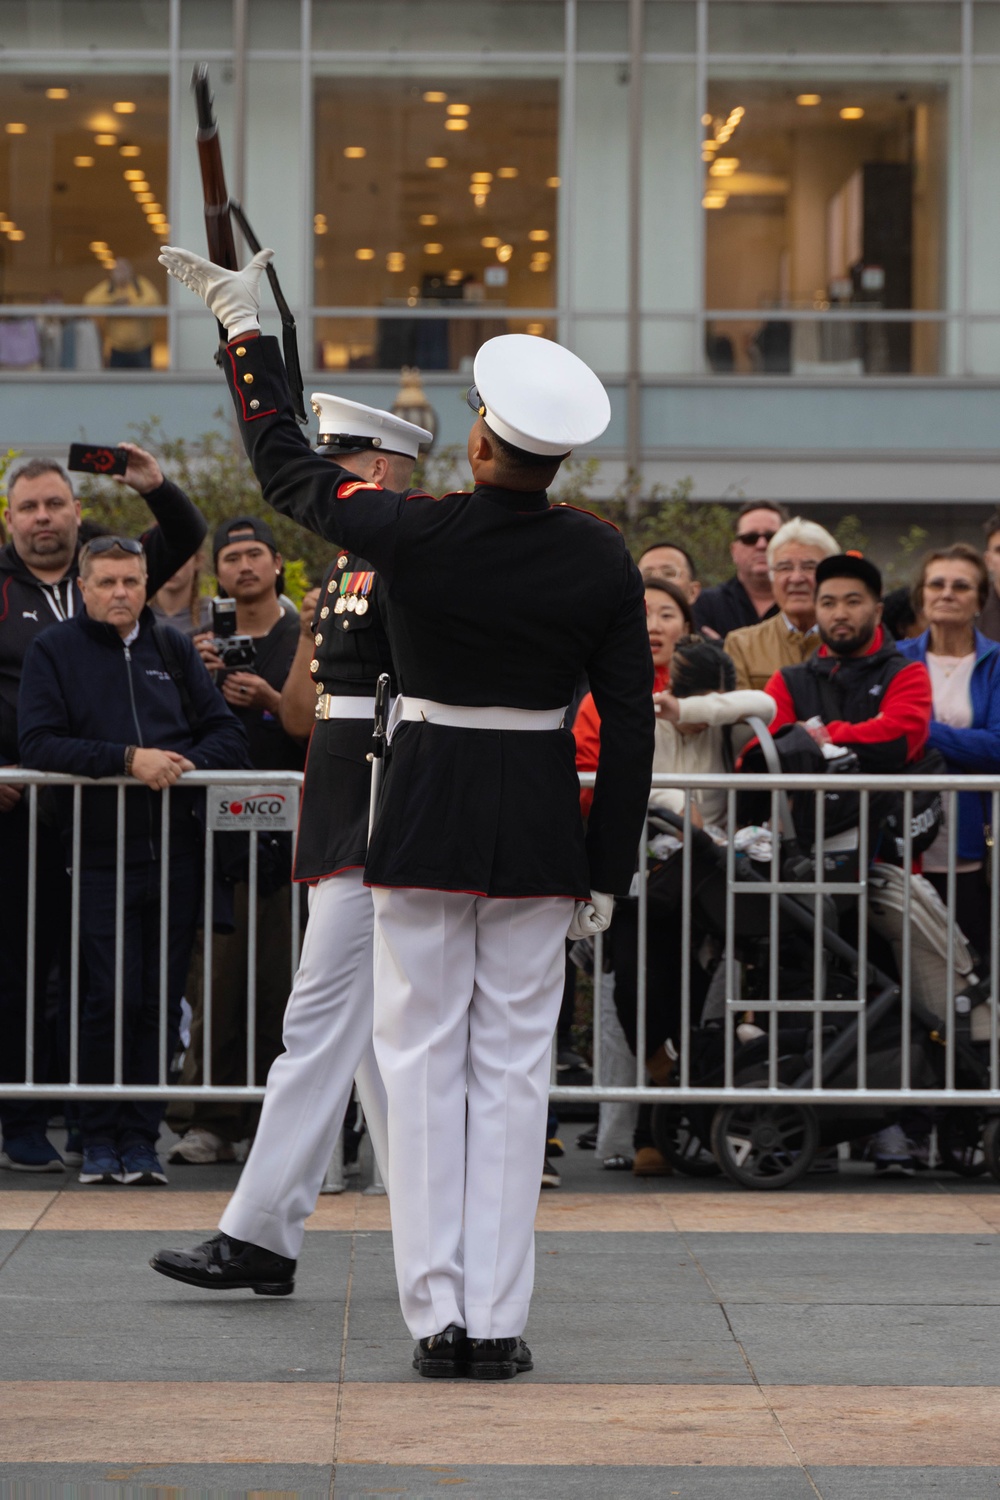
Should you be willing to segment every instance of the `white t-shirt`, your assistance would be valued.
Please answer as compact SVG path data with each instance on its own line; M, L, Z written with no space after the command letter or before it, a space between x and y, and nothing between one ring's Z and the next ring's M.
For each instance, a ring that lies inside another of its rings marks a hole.
M938 655L927 652L926 663L931 682L934 716L940 722L958 730L972 727L971 677L976 661L975 651L961 657ZM947 871L948 831L945 822L932 845L921 858L924 871L939 873ZM956 867L959 872L981 868L981 862L958 859Z

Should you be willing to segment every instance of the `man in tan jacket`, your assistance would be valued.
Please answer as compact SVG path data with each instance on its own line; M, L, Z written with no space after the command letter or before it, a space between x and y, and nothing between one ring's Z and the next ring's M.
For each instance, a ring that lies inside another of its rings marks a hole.
M818 524L795 516L780 527L768 546L768 565L774 596L779 612L756 625L746 626L731 632L725 637L724 648L735 664L737 688L762 690L775 672L786 666L801 664L811 656L820 642L815 619L815 575L817 564L826 557L838 554L841 549L831 534Z

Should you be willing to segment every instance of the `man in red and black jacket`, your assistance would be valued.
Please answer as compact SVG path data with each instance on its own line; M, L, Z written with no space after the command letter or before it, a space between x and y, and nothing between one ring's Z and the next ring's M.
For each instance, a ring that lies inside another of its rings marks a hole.
M778 705L771 733L792 722L801 722L818 741L850 748L856 755L861 773L895 774L920 757L927 740L932 711L931 685L924 664L903 658L882 626L882 582L879 570L861 555L849 553L826 558L817 566L816 620L822 643L817 653L804 664L787 667L773 675L765 689Z

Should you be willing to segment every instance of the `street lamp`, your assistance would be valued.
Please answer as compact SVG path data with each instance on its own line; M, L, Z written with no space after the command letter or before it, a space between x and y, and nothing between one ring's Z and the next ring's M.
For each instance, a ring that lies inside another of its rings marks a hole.
M437 414L429 402L422 386L419 368L404 366L401 370L401 386L391 408L393 414L406 421L429 430L433 435L430 443L420 448L421 455L427 455L433 448L438 426Z

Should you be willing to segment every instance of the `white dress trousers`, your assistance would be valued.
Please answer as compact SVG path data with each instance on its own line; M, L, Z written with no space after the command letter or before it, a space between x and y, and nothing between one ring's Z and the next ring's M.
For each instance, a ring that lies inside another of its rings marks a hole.
M355 1078L377 1161L384 1176L387 1162L386 1099L372 1047L373 981L373 900L358 869L345 871L319 882L309 892L309 915L301 955L283 1024L284 1051L270 1067L258 1130L237 1188L219 1223L225 1233L285 1256L299 1258L306 1218L312 1213L342 1124Z
M427 1337L456 1322L475 1338L519 1336L527 1320L534 1274L534 1225L545 1145L552 1042L563 994L566 938L575 902L560 898L495 899L431 890L375 887L375 1050L389 1102L388 1186L398 1287L403 1315L413 1337Z

